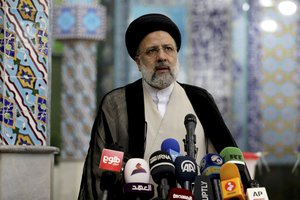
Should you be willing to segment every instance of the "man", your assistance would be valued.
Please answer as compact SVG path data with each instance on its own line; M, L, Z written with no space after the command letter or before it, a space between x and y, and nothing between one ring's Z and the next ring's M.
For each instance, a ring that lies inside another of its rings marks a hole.
M197 125L195 130L196 138L196 145L198 149L197 156L197 163L200 164L200 161L205 154L214 151L219 152L227 146L236 146L235 142L224 122L216 105L212 97L205 89L198 87L180 83L176 81L179 69L178 53L181 45L181 35L179 30L175 23L169 18L163 15L154 13L141 16L133 21L129 26L126 32L125 39L127 49L130 56L136 63L139 71L141 72L142 78L123 87L114 90L105 95L101 103L92 131L90 145L84 168L80 190L79 199L98 199L101 194L100 186L99 163L102 149L116 144L123 147L124 152L134 158L143 158L148 161L151 154L156 151L160 150L160 146L163 140L167 138L174 138L179 142L182 150L184 149L182 139L185 138L186 130L184 124L184 119L187 114L194 114L197 118Z

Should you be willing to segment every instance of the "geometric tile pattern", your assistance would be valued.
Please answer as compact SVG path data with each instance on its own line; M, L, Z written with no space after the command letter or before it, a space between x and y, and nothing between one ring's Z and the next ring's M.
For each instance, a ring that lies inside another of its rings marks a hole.
M227 50L231 48L231 1L216 1L194 0L191 9L190 21L192 33L190 33L191 41L191 64L189 76L189 81L193 84L205 88L212 93L220 110L222 113L224 118L229 122L230 105L232 96L232 91L231 84L227 84L232 82L232 73L231 52Z
M62 140L61 159L81 160L85 158L90 138L90 134L94 119L96 110L96 53L97 41L105 39L106 34L106 8L102 5L77 2L71 4L68 0L65 4L54 9L54 38L63 42L64 46L62 65L62 117L61 126Z
M46 145L48 138L48 93L48 86L49 82L48 78L48 74L50 66L49 25L49 9L51 1L25 0L2 0L0 3L0 90L0 122L1 126L0 133L0 144L5 145Z
M262 126L261 111L261 98L260 94L261 88L260 80L261 72L261 56L262 52L261 48L260 35L261 31L260 26L261 17L260 19L261 8L260 3L256 1L249 2L250 9L248 14L249 18L247 22L248 26L248 30L247 53L246 59L247 65L247 76L243 78L246 80L247 84L246 94L247 100L247 104L244 105L247 106L247 111L246 116L247 121L246 125L247 127L247 131L246 150L254 152L263 151L264 145L261 139L262 134L261 130Z
M94 120L96 109L96 97L95 93L96 83L96 43L92 41L78 41L74 41L64 42L64 47L62 69L62 115L61 128L62 138L61 159L70 159L74 160L78 159L82 159L86 156L88 144L89 144L91 128Z
M299 60L297 52L299 53L299 40L297 42L299 25L298 15L296 15L285 17L279 17L278 11L276 7L266 9L261 10L261 17L277 20L278 29L273 35L262 31L260 39L262 49L260 73L260 79L261 89L260 93L261 99L261 108L262 122L261 136L265 151L272 152L270 159L277 161L286 162L294 158L294 154L300 144L299 126L298 125L300 120L299 105L299 101L300 93L299 88L300 84L299 79Z
M243 5L246 1L234 0L232 4L232 34L231 38L232 42L232 48L231 52L232 56L232 73L233 79L232 84L232 104L231 117L228 124L234 136L236 141L240 147L244 150L249 150L248 145L249 138L247 137L248 129L248 100L248 86L247 82L248 72L248 66L247 58L248 54L247 50L248 36L248 12L242 9Z
M56 7L54 10L54 37L57 39L82 39L103 40L105 37L106 31L106 9L104 6L96 4L96 5L73 4L71 5L64 5L60 7Z

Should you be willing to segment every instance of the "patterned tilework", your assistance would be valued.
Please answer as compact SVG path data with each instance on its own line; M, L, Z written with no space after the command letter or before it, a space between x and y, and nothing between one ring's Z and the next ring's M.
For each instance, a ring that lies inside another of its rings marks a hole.
M63 91L62 98L62 120L61 124L62 142L62 148L61 153L62 159L84 159L86 155L89 142L91 129L94 120L96 108L96 69L96 50L97 40L101 40L105 38L106 28L106 11L105 7L90 1L77 1L71 2L66 0L63 6L55 8L54 13L55 20L54 23L54 38L63 41L64 45L62 68Z
M94 5L74 4L66 5L59 7L54 8L54 18L56 19L54 22L54 37L57 39L84 39L101 40L105 38L106 28L106 9L104 6L95 4Z
M229 115L232 92L231 86L232 78L231 56L230 52L231 44L231 5L230 1L218 1L194 0L191 10L191 31L192 61L189 76L191 83L205 88L212 93L226 121L229 121Z
M63 81L62 96L62 120L61 124L62 142L62 148L61 155L63 159L83 159L86 154L89 142L91 129L94 120L96 109L95 89L96 85L96 69L95 65L96 61L96 44L91 41L71 41L69 42L65 42L63 55L62 72Z
M262 48L260 78L261 89L260 93L261 97L262 131L262 140L266 151L271 152L270 159L274 160L276 159L285 162L293 158L294 151L296 150L300 142L297 138L298 132L299 130L297 126L299 122L299 94L299 60L297 60L297 53L299 47L297 45L297 27L298 23L297 16L281 17L276 8L271 8L267 9L262 9L261 17L274 19L278 24L278 31L272 34L262 31L260 40Z
M248 112L247 99L247 63L247 53L248 31L247 27L248 25L248 12L242 9L245 2L248 2L245 0L234 0L232 4L232 53L233 75L232 92L232 111L231 109L232 120L229 125L232 132L239 147L245 150L247 146L248 142L247 133L247 116Z
M248 122L247 131L247 138L248 136L247 145L247 150L255 152L263 150L263 144L261 141L261 107L260 108L261 103L260 92L261 88L260 81L261 57L261 53L260 34L259 24L261 19L260 16L260 6L258 1L250 1L249 23L248 48L247 47L248 52L247 63L248 61L247 93L248 107L247 124Z
M48 73L50 65L49 60L49 26L49 8L50 6L48 1L30 0L2 0L0 3L0 66L1 73L0 80L0 121L1 125L0 134L0 144L5 145L46 145L48 137L48 128L47 124L48 118Z

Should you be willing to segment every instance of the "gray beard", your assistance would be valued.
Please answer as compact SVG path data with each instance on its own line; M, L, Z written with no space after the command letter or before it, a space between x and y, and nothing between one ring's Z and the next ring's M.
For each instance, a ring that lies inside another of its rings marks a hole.
M163 89L169 86L174 82L176 81L178 75L179 67L179 62L177 61L175 68L172 70L168 72L170 73L156 74L152 69L150 70L145 67L143 63L141 63L140 68L141 73L144 80L151 86L158 89Z

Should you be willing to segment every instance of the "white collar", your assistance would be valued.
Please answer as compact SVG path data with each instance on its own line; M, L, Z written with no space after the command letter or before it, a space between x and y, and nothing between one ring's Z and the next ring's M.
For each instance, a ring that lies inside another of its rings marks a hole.
M173 83L169 86L166 88L160 90L155 88L151 86L143 80L143 84L144 86L147 90L151 96L154 102L157 102L158 98L162 97L170 99L169 98L173 90L175 83Z
M143 85L146 89L150 95L154 103L155 103L159 113L163 117L166 111L167 106L170 98L170 96L173 90L175 83L173 83L169 86L166 88L160 90L155 88L154 88L147 83L143 80Z

